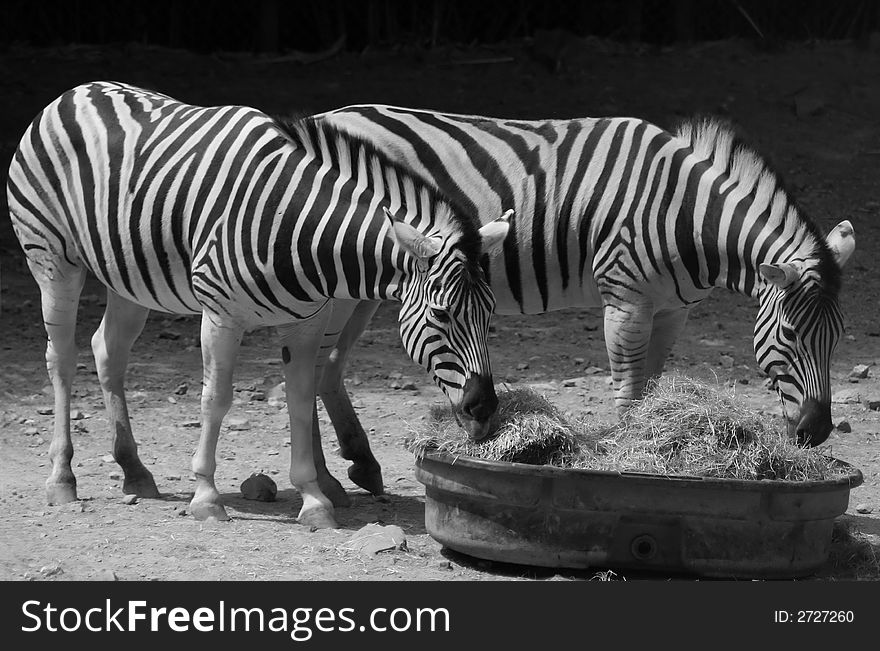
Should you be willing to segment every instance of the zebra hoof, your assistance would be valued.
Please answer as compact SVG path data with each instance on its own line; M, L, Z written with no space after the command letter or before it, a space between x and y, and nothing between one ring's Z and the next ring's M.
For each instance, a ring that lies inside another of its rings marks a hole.
M198 521L227 521L230 519L226 512L225 508L221 504L214 502L191 502L189 509L190 514Z
M145 467L141 466L139 469L125 473L125 477L123 487L124 494L133 494L143 498L159 498L160 494L152 475Z
M62 482L46 481L46 501L48 505L56 505L70 503L78 500L76 484L75 479L70 482Z
M336 521L331 512L321 506L314 506L308 509L303 508L298 515L297 521L301 524L309 527L313 529L334 529L338 528Z
M381 467L375 460L371 463L353 463L348 469L348 475L352 482L374 495L380 495L384 494L384 485L381 471Z

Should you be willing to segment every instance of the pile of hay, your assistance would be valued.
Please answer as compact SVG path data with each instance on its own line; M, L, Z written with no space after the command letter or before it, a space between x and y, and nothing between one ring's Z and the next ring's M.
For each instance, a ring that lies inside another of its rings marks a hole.
M644 398L636 404L620 422L612 426L597 426L586 419L569 419L544 398L527 389L499 392L499 436L483 443L474 443L465 437L448 408L433 408L427 422L407 443L408 449L418 455L430 449L487 460L553 465L560 467L738 479L812 481L845 477L850 471L833 458L814 448L802 448L768 423L766 417L759 416L737 403L732 395L708 384L686 377L673 375L664 377L650 386Z
M426 424L406 441L406 448L418 456L428 450L436 450L450 453L457 456L467 456L494 461L516 462L537 465L561 465L579 450L580 444L575 435L575 429L564 415L544 397L528 389L517 389L498 393L499 404L493 425L497 426L497 435L487 441L476 443L467 438L455 419L452 409L447 405L432 406Z

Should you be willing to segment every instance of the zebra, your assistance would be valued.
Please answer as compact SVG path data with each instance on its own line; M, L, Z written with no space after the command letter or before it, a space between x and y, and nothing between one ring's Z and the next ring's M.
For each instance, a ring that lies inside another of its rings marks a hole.
M106 311L91 341L113 440L113 455L124 471L124 493L158 497L156 482L138 457L123 386L128 356L151 311L201 315L200 335L203 367L200 438L191 462L197 484L188 511L201 521L229 519L215 485L216 449L221 424L231 405L234 362L244 332L273 325L279 334L290 422L291 450L290 481L303 497L298 521L315 527L335 527L334 501L345 503L345 491L337 481L319 483L315 463L323 464L322 452L311 444L316 379L333 339L361 300L400 302L400 338L410 358L427 369L453 405L460 423L476 439L487 436L497 403L486 345L494 298L478 261L499 248L509 229L508 214L481 226L434 190L391 161L375 147L310 118L279 119L246 106L195 107L159 93L118 82L96 81L72 88L47 105L26 130L9 167L7 193L13 227L41 293L42 312L48 339L45 359L54 390L54 429L49 452L52 467L45 486L49 504L77 500L76 480L71 469L70 394L76 367L75 328L79 295L88 271L107 288Z
M382 147L386 153L484 221L503 207L515 210L511 235L503 243L503 254L492 259L487 271L499 314L535 314L565 308L602 306L606 347L613 382L616 411L621 414L643 394L647 381L661 374L668 353L685 323L688 312L718 286L758 299L753 348L759 366L770 375L781 398L790 432L801 444L818 445L825 441L832 429L830 410L830 358L844 326L838 300L842 267L855 248L853 225L844 219L825 237L796 203L766 159L745 142L730 123L707 115L691 118L672 133L639 118L617 117L530 121L455 114L382 105L352 105L317 115L317 120ZM342 379L347 354L375 311L375 305L359 304L339 338L337 354L323 372L318 390L339 436L342 457L354 460L349 475L367 478L362 487L382 491L381 472L352 409Z

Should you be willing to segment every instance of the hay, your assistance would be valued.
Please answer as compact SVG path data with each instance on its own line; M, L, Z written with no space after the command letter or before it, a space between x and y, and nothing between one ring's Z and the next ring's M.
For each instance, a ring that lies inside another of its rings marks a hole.
M474 443L464 436L449 408L433 408L425 425L408 440L406 448L418 455L430 450L494 461L507 461L572 468L654 473L661 475L684 475L735 479L809 481L848 477L849 469L816 448L802 448L768 423L766 418L752 412L716 387L687 377L670 375L651 385L642 400L637 402L620 422L610 427L597 425L584 418L569 418L543 397L528 389L499 392L498 435L485 443Z
M563 414L545 398L528 389L516 389L498 393L499 404L493 425L497 427L497 435L487 441L476 443L467 438L455 420L452 410L448 405L432 407L423 429L415 431L405 444L408 450L419 456L429 449L446 452L456 456L466 456L495 461L516 462L537 465L560 465L581 447L575 436L575 430Z
M866 535L853 523L840 518L834 523L828 560L822 574L841 579L858 580L880 580L880 539Z

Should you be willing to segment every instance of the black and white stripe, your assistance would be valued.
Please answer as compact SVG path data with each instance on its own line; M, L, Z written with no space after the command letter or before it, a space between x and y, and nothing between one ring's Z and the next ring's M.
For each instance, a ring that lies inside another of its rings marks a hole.
M618 117L528 121L450 114L388 106L364 105L342 108L317 116L320 121L379 145L390 157L436 185L446 195L484 221L506 208L516 213L502 254L489 263L490 283L498 301L496 311L503 314L531 314L572 307L604 306L606 339L618 406L623 409L640 396L647 380L661 371L663 360L685 320L687 309L705 298L714 287L724 287L758 298L760 305L755 341L757 359L764 369L774 374L800 437L816 443L824 440L830 430L829 366L831 353L843 327L837 303L841 265L853 249L852 226L845 221L826 238L805 218L761 156L740 141L728 125L709 119L692 120L672 133L639 119ZM783 289L768 280L763 265L799 270ZM822 415L805 419L806 403L819 402ZM784 338L785 329L794 329L796 344ZM784 358L785 373L777 373Z
M246 106L196 107L158 93L114 82L93 82L65 92L41 112L26 131L9 168L7 191L13 225L42 294L44 319L49 335L47 358L56 391L56 450L70 449L67 415L76 306L85 271L93 273L108 289L108 311L92 344L102 368L110 421L130 432L127 411L114 408L124 400L121 383L124 362L149 310L202 314L202 345L205 374L202 436L193 469L203 480L193 500L205 517L217 517L219 496L213 486L213 456L241 332L259 326L282 326L286 369L296 381L296 398L312 401L320 337L339 330L326 327L344 313L340 299L399 300L402 343L411 357L430 371L474 437L487 436L496 404L485 340L495 301L478 260L503 241L509 227L503 219L484 226L440 197L436 190L382 155L375 146L308 118L291 121L276 119ZM72 477L66 452L54 459L48 492L69 497ZM329 503L307 477L303 510L328 510ZM311 443L302 443L305 457L291 464L291 476L312 477ZM136 450L123 450L122 458L136 457ZM149 475L138 462L133 474ZM311 431L297 432L305 442Z

